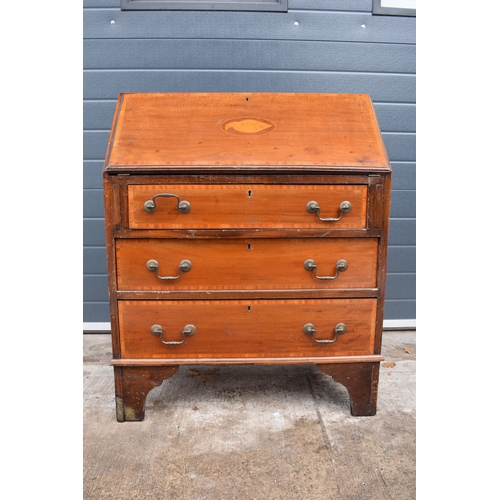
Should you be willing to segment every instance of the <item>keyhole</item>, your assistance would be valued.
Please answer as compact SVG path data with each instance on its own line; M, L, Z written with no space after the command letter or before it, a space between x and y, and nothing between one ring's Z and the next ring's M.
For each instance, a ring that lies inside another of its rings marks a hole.
M252 196L252 192L250 189L248 192L248 197L251 197Z
M251 306L247 306L247 312L251 312Z
M251 244L247 244L247 250L251 250L252 248Z

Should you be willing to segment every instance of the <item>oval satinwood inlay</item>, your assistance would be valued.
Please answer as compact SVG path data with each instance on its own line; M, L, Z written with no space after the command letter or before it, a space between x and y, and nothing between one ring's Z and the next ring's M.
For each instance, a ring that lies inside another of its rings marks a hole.
M273 131L275 128L275 124L268 120L260 118L241 117L239 118L234 118L226 120L221 124L221 128L226 132L233 135L259 135L266 134Z

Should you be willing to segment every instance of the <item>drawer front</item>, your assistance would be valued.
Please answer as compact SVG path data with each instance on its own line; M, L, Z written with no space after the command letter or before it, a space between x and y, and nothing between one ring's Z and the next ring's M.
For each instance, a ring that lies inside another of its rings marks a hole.
M300 239L230 239L226 240L146 239L122 239L116 241L118 290L228 290L297 289L331 289L376 288L378 238L305 238ZM191 268L180 266L184 261L189 261ZM305 261L310 261L306 269ZM150 262L156 262L155 268ZM316 267L310 264L311 259ZM320 279L326 277L334 279Z
M129 216L129 226L133 229L206 228L366 228L367 187L362 185L351 186L267 185L129 185L128 190ZM342 202L349 202L352 209L340 211ZM307 209L309 202L316 202L319 210ZM317 218L324 219L341 219L336 221L322 221Z
M210 358L281 357L367 355L372 354L374 346L376 308L376 299L313 299L309 300L248 300L178 301L120 301L118 305L120 328L121 358ZM345 333L340 333L345 324ZM167 344L163 342L174 342L177 344Z

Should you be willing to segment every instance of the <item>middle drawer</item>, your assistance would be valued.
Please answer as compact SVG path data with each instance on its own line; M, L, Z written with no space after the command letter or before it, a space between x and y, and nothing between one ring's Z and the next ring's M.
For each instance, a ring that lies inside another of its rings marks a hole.
M117 281L119 290L227 290L357 288L376 288L378 245L378 238L282 238L278 239L200 239L196 240L178 239L118 239L116 243Z

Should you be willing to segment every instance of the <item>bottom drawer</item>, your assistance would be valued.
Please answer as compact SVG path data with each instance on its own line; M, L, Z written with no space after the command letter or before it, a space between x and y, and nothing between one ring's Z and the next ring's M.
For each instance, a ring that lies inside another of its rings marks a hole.
M118 303L121 354L121 358L215 358L340 356L373 354L374 344L376 309L377 299L309 299L305 300L237 300L185 301L122 301Z

